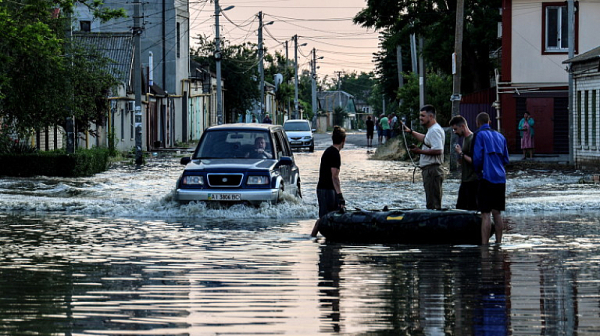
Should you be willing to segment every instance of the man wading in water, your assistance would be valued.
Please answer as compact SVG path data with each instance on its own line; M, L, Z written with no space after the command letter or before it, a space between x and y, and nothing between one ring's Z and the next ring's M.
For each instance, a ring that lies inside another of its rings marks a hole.
M317 186L317 195L319 207L319 218L316 222L312 231L311 236L315 238L318 232L318 227L320 219L329 212L338 210L345 206L345 201L342 194L340 183L339 175L341 164L340 150L345 146L346 133L343 127L335 126L333 131L332 138L333 145L326 149L321 158L319 173L319 178Z

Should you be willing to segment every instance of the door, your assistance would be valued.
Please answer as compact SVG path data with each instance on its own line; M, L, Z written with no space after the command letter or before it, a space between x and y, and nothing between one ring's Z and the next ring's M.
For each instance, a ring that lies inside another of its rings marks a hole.
M550 154L554 153L554 98L528 98L526 104L527 111L530 113L534 121L534 132L535 149L534 153L539 154Z

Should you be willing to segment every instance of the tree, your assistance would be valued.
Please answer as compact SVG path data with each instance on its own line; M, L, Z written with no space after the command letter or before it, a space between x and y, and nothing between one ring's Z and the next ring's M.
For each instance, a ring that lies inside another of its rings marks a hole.
M227 118L226 122L233 122L238 114L245 114L246 111L252 109L252 105L260 98L260 94L258 86L258 57L256 44L250 43L244 43L240 45L232 45L226 40L222 40L221 52L222 58L221 62L222 76L224 80L224 90L223 98L226 103L225 107ZM201 64L209 64L211 68L215 68L214 52L215 48L214 42L210 40L205 36L199 36L199 40L198 47L192 53L194 60Z
M436 109L437 114L436 118L438 123L443 126L448 125L451 115L451 102L448 98L452 92L452 76L437 72L429 72L427 75L426 90L426 94L428 98L428 103L433 105ZM397 99L404 101L398 110L398 115L406 117L406 120L413 121L418 120L419 114L419 79L416 73L406 73L407 82L398 92Z
M26 135L33 130L64 123L67 116L72 116L85 122L79 124L86 128L88 121L101 122L103 114L107 111L107 92L116 82L106 69L107 60L98 55L74 47L65 35L66 29L71 23L67 16L59 16L60 12L71 13L73 9L73 2L68 0L45 1L37 0L27 0L3 2L0 0L0 30L3 34L0 44L0 116L4 125L9 127L20 136ZM123 10L102 9L102 2L97 0L89 1L79 1L90 7L97 16L103 20L125 15Z
M362 26L381 30L382 50L376 55L377 71L378 77L383 80L383 90L390 98L395 96L393 87L397 88L396 46L400 45L405 50L409 50L409 37L412 33L425 38L425 44L423 53L428 68L435 72L439 71L444 74L451 74L451 66L450 57L454 50L454 35L456 0L443 1L437 0L409 1L401 0L380 0L376 1L368 1L368 5L355 16L354 22ZM499 9L501 5L501 0L466 0L465 5L465 21L464 28L462 87L464 92L471 92L489 87L495 64L490 59L489 55L500 47L500 42L497 38L497 24L500 20ZM403 55L403 71L409 71L410 58Z

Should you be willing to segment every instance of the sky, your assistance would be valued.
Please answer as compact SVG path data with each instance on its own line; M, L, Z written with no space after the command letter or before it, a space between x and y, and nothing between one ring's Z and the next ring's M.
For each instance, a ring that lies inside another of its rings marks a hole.
M298 56L299 72L303 69L309 70L313 47L315 48L317 57L324 57L316 61L319 68L317 72L319 79L337 77L337 70L345 73L374 71L373 53L378 51L378 33L371 29L366 29L354 24L351 19L367 4L364 0L219 0L220 8L235 7L222 13L220 20L220 37L228 40L233 44L241 44L248 41L258 43L258 12L263 11L265 24L273 20L273 24L264 26L263 41L268 53L273 54L278 51L285 55L285 41L288 40L288 56L293 62L294 54L292 36L298 34L298 44L308 43L299 48ZM194 39L200 34L215 38L214 0L203 0L197 1L191 0L190 5L190 15L191 45L195 45Z

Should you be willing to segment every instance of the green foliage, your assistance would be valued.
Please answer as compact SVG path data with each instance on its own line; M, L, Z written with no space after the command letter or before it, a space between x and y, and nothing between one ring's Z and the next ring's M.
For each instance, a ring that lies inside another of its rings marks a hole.
M376 82L373 71L369 73L361 72L360 74L353 72L349 74L345 74L341 77L340 90L344 91L353 95L355 99L367 102L373 91Z
M67 116L75 116L82 131L90 121L102 124L102 116L107 106L107 92L116 82L112 76L107 73L105 66L108 62L96 53L91 53L71 45L65 35L70 22L67 18L58 16L57 8L66 13L72 12L73 2L68 0L47 1L31 0L19 0L7 2L0 2L0 30L3 34L0 44L0 116L18 135L22 136L35 129L58 124L62 125ZM122 15L123 11L103 9L101 1L78 1L88 6L104 19Z
M411 70L410 47L410 34L416 34L424 39L424 49L423 53L427 67L443 74L451 74L450 56L454 51L454 40L456 9L456 0L443 1L437 0L409 1L399 0L367 1L367 6L355 16L354 22L364 27L381 30L381 51L375 55L377 66L376 73L382 84L382 92L389 97L395 97L398 86L398 76L396 56L396 46L402 46L403 73ZM488 55L500 47L500 42L497 38L497 24L500 20L499 9L501 5L501 0L466 0L465 5L465 15L463 45L462 91L466 93L488 88L495 64Z
M246 43L239 45L231 45L227 40L222 40L221 51L222 58L221 63L222 77L224 81L224 106L228 120L225 122L232 122L237 114L244 113L252 108L252 103L259 99L260 95L258 84L258 57L255 43ZM201 64L209 64L211 69L215 69L215 62L214 55L215 49L214 42L205 36L198 36L198 47L192 51L192 55L195 61Z
M345 118L348 116L348 113L344 111L345 110L341 107L335 107L333 115L334 113L333 119L334 125L343 126Z
M451 104L450 97L452 93L452 76L433 72L427 73L426 90L427 103L433 105L436 109L436 115L437 122L446 127L451 116ZM402 100L402 104L399 108L398 113L401 116L405 116L407 120L418 121L420 105L419 107L419 77L414 73L404 74L408 81L398 93L397 100ZM413 127L416 125L413 122Z
M78 150L73 154L68 154L62 150L56 151L28 153L23 154L11 153L0 154L0 161L4 163L0 167L0 176L20 176L24 177L35 176L51 176L70 177L89 176L106 170L108 166L110 156L109 150L100 148Z

